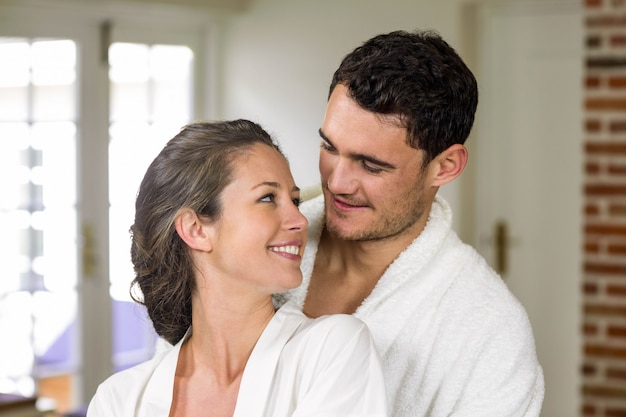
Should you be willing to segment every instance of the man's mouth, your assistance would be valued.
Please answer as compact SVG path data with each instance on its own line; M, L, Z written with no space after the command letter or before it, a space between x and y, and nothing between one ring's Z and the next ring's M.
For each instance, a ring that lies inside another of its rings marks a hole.
M337 197L333 196L333 200L336 206L348 209L365 208L369 206L366 204L360 204L357 202L352 202L337 198Z

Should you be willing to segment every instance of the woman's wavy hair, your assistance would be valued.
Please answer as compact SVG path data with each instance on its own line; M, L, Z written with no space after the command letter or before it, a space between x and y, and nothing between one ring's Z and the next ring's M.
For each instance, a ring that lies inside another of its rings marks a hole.
M181 208L189 208L210 222L218 219L222 212L221 193L232 180L233 162L249 151L252 146L259 143L271 146L284 156L278 146L264 129L256 123L242 119L232 121L192 123L186 126L170 140L150 165L141 183L136 200L134 224L130 227L131 239L131 257L135 273L131 286L131 296L137 302L145 306L157 334L173 345L180 341L192 323L191 295L195 290L194 267L189 249L175 229L175 218Z

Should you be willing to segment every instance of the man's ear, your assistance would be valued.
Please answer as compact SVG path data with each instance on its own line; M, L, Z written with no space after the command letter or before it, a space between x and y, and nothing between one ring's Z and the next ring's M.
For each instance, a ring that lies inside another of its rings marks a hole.
M437 156L433 162L437 170L433 181L433 185L440 186L447 184L457 178L463 171L467 163L468 157L468 152L466 147L461 144L454 144Z
M201 221L196 212L189 208L183 208L177 213L175 220L175 227L178 234L181 238L190 248L208 252L212 250L212 243L209 234L206 229L207 225Z

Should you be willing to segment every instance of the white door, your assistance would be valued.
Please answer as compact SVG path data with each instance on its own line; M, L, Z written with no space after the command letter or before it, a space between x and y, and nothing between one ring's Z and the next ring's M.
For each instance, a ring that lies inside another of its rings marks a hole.
M577 415L579 410L580 328L580 309L582 202L582 73L583 63L582 10L578 1L532 3L513 2L506 5L480 7L477 29L480 48L477 71L481 96L476 129L474 133L477 180L477 224L479 249L494 267L504 266L503 278L528 311L536 339L539 359L544 369L546 392L542 416L555 417ZM498 224L503 235L504 246L495 244Z
M209 75L208 66L202 74L194 67L204 60L200 41L206 40L208 20L200 14L170 13L160 15L157 9L133 13L127 4L116 8L95 3L68 11L52 0L45 5L0 4L0 55L4 60L0 68L0 171L4 174L0 184L0 264L4 265L0 281L0 335L11 342L0 345L0 392L53 398L55 411L61 413L89 402L98 384L112 373L148 358L153 352L154 332L144 313L127 295L133 275L129 259L129 228L134 210L134 195L148 163L183 124L196 117L201 99L193 94ZM119 16L112 28L99 22L112 15Z

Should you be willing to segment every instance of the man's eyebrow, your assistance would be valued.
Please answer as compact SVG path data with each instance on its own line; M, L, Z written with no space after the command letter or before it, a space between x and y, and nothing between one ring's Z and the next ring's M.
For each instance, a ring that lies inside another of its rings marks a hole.
M331 141L329 139L324 133L320 127L318 130L318 132L320 137L327 142L332 145Z
M382 168L387 168L385 169L393 170L397 168L396 166L392 164L378 159L372 156L364 154L356 153L349 153L349 157L356 160L360 160L369 162ZM318 131L321 138L328 143L331 147L335 147L332 142L324 133L321 128Z

